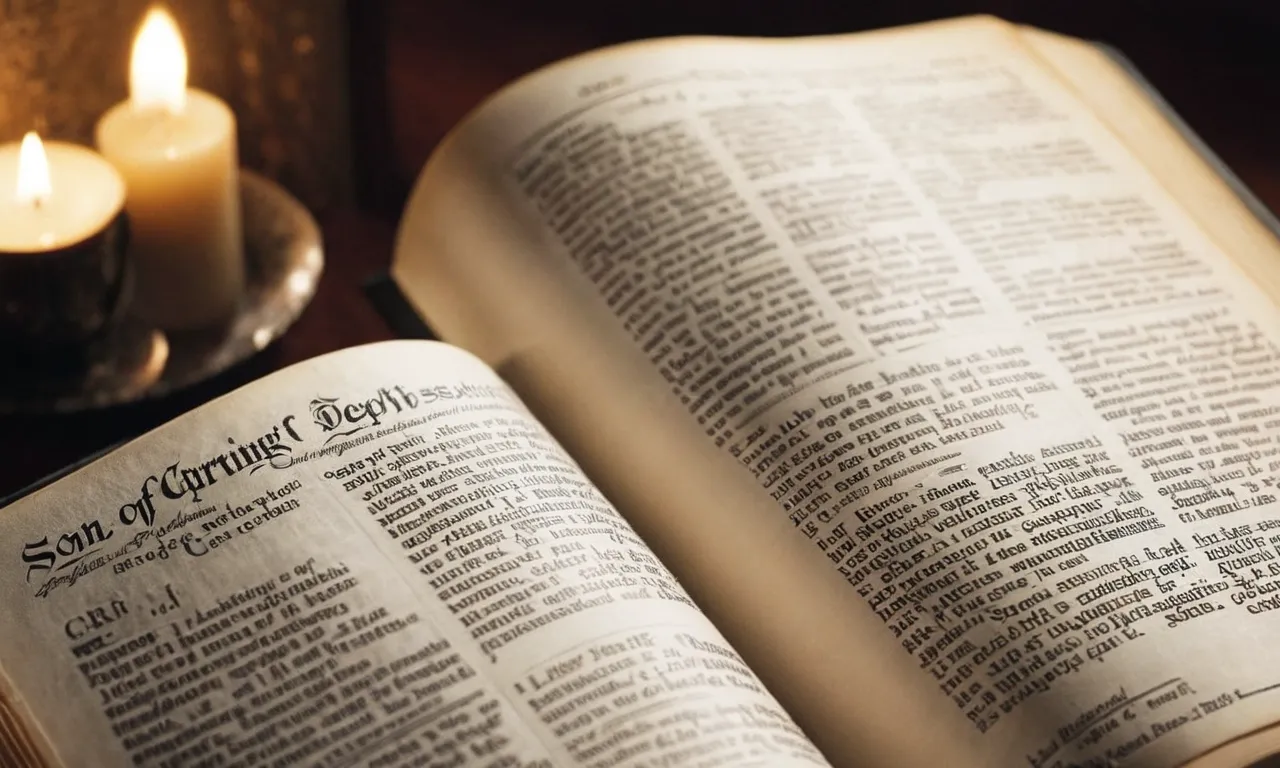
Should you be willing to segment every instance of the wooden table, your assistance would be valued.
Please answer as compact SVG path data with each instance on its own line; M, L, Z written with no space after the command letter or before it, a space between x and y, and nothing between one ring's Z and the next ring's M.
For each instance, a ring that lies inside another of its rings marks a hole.
M409 185L432 147L458 119L500 85L533 68L570 54L624 39L681 33L792 34L845 31L981 10L1117 44L1140 66L1191 124L1273 209L1280 209L1280 62L1273 43L1280 24L1280 15L1242 0L1229 0L1184 11L1167 4L1009 0L976 4L931 0L866 10L864 4L798 0L766 3L746 9L728 0L592 5L583 0L549 0L533 12L513 0L482 0L458 5L411 0L363 0L351 3L354 132L359 204L320 213L327 254L326 272L314 302L286 336L253 360L223 376L163 401L74 416L0 418L0 498L74 461L146 431L199 404L279 368L329 351L393 337L391 331L367 300L360 285L368 276L387 269L397 216Z

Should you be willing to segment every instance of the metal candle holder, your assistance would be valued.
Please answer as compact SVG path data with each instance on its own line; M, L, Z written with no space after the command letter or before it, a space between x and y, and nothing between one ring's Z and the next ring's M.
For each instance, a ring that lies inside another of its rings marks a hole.
M246 292L235 315L220 327L190 332L163 332L126 311L118 324L105 324L102 338L77 337L62 351L64 364L49 364L51 350L41 350L37 358L16 356L0 363L0 413L68 413L160 397L215 376L262 350L289 328L312 299L325 262L319 228L305 206L277 184L244 169L240 175L247 279Z

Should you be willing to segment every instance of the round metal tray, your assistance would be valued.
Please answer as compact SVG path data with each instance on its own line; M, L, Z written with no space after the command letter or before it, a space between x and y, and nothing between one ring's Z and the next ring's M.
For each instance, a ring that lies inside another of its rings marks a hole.
M28 382L21 392L0 390L0 413L69 413L160 397L212 377L245 360L270 344L293 324L314 295L324 264L320 230L305 206L277 184L247 170L240 171L247 282L245 295L236 314L221 327L195 332L163 332L135 317L126 317L109 338L105 340L83 372L67 380Z

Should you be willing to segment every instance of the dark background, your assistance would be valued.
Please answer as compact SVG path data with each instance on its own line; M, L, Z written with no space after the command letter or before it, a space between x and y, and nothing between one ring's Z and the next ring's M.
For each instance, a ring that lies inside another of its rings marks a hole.
M317 133L293 138L299 147L313 144L317 136L349 136L352 195L321 196L315 206L325 237L326 271L313 304L285 337L256 358L218 378L166 400L74 416L0 418L0 497L76 460L145 431L205 401L281 367L322 353L394 335L363 294L362 282L388 265L397 217L413 179L434 146L455 123L501 85L540 65L609 43L676 34L794 35L848 32L970 13L985 13L1115 45L1129 56L1203 138L1273 209L1280 208L1280 51L1280 7L1252 0L1187 3L1120 0L1037 0L860 2L844 0L652 0L635 4L589 3L584 0L462 0L349 0L323 0L322 7L337 9L337 32L345 50L324 52L348 72L347 81L330 84L345 99L346 124L312 126ZM9 12L58 0L0 0L0 21ZM273 8L269 0L215 0L231 8ZM296 156L325 168L333 167L334 156L317 156L314 147ZM276 44L271 24L259 25L256 40L267 49ZM302 95L312 103L332 103L332 93ZM7 63L0 56L0 84ZM5 93L0 86L0 117Z
M164 0L184 35L189 63L189 84L223 97L236 113L241 162L288 185L302 200L323 208L350 200L349 123L346 97L347 41L346 4L341 0ZM17 140L28 130L38 130L44 137L92 144L94 124L106 109L126 97L129 55L139 23L154 0L0 0L0 142Z
M849 32L975 13L988 13L1013 21L1116 45L1139 66L1192 125L1264 198L1280 194L1280 83L1280 4L1261 0L994 0L979 3L956 0L655 0L633 3L593 3L586 0L476 0L452 4L417 0L357 1L351 7L354 37L350 56L354 72L353 107L357 116L356 167L362 201L394 216L406 189L432 148L457 119L489 93L525 71L569 55L603 45L640 38L685 34L784 36Z

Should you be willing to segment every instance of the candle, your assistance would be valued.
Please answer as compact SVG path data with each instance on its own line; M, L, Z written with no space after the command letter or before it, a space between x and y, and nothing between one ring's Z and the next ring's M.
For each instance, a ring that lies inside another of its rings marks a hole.
M105 159L85 147L59 142L43 144L35 133L30 133L20 142L0 146L0 359L66 355L70 347L85 343L108 325L120 307L125 284L125 185L121 176ZM0 368L14 367L0 362Z
M27 134L21 143L9 143L0 148L0 253L35 254L63 249L89 239L100 232L118 216L125 202L125 185L119 173L100 156L86 148L60 142L51 142L45 145L34 132Z
M180 330L212 326L232 315L243 291L245 277L234 116L225 103L205 92L187 88L187 60L183 42L174 19L160 8L149 11L134 42L130 67L130 98L107 111L96 127L97 146L124 176L128 190L126 206L131 228L130 252L136 272L136 313L165 329Z

